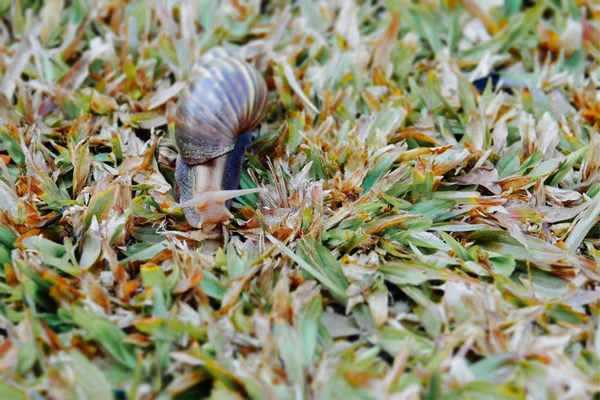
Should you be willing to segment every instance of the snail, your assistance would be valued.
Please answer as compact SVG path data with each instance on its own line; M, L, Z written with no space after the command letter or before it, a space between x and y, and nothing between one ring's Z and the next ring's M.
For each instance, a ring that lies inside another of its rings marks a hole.
M267 100L267 86L262 76L254 67L222 50L214 50L205 54L193 70L192 79L178 100L175 121L175 141L179 152L176 162L175 177L175 192L188 224L208 232L233 217L229 209L233 197L259 192L263 189L238 190L246 151L257 136L257 128L266 110Z

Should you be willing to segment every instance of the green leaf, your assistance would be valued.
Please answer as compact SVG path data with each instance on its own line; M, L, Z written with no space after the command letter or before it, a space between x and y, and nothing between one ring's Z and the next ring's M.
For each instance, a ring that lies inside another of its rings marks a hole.
M83 309L82 307L74 307L71 314L74 322L82 328L86 330L90 338L100 343L107 352L124 366L133 369L136 364L136 358L133 346L124 342L126 337L125 333L114 325L108 320Z
M572 169L576 162L577 162L584 156L588 149L586 146L574 152L569 154L561 166L552 177L549 182L549 185L554 186L558 185Z
M527 170L536 166L539 164L543 157L543 153L540 151L536 151L527 159L515 173L517 175L524 175Z
M429 400L436 400L440 398L442 393L441 386L442 384L441 379L441 375L439 371L440 370L436 370L433 375L429 378L428 387L424 399Z
M94 400L112 400L113 398L111 386L102 372L99 368L78 350L74 350L69 353L74 367L75 379L74 381L77 388L87 399Z
M227 290L227 286L223 283L213 274L209 271L204 271L204 279L200 282L200 286L207 296L214 298L221 301L224 299L225 294Z
M35 343L32 342L28 343L24 343L20 346L18 350L17 363L17 370L21 376L25 376L26 373L32 368L35 363L37 359L37 347Z
M18 141L8 134L4 132L0 132L0 141L3 145L3 146L8 152L11 157L17 165L25 165L25 155Z
M444 275L443 270L437 267L414 261L397 261L384 264L379 270L384 276L386 280L398 285L418 285L429 280L441 279Z
M106 218L107 218L109 213L114 206L113 204L117 190L117 185L112 184L104 191L92 195L87 208L84 214L84 223L83 230L84 232L88 230L92 222L93 216L100 222Z
M166 283L167 283L165 274L159 266L155 264L146 264L140 268L140 272L144 286L150 288L157 286L163 289L167 287Z
M269 238L289 257L293 260L303 269L312 275L332 292L338 299L345 301L346 299L345 288L339 285L339 283L332 280L324 273L321 270L321 268L312 265L298 255L294 253L278 241L273 237Z
M0 271L5 264L10 264L11 262L11 255L9 251L4 247L0 246Z
M374 167L370 169L365 178L363 182L362 187L365 193L378 181L379 181L388 170L397 158L397 154L383 154L378 160Z
M340 301L345 301L346 297L345 291L349 285L338 261L332 256L330 251L312 238L306 237L297 242L298 250L298 256L295 255L294 261L298 262L300 266L313 276L332 291ZM302 261L301 264L298 259Z
M322 297L319 295L313 298L303 309L299 317L299 324L303 347L302 356L303 354L303 363L305 367L308 367L315 357L315 353L317 346L317 338L318 324L321 318L323 305L322 302Z
M593 228L598 226L600 219L600 195L596 195L584 212L580 216L565 243L570 253L574 253L579 247L586 236Z
M74 203L67 192L62 186L60 187L48 176L44 172L38 171L40 179L40 185L39 185L43 192L39 197L46 202L50 207L56 210L61 210L63 206L69 204Z
M156 340L174 341L187 334L199 340L204 341L207 337L207 328L203 326L198 326L191 324L187 324L174 318L154 317L150 320L145 320L139 321L134 325L138 330L153 336Z
M13 232L8 229L4 227L0 226L0 244L9 250L12 250L14 247L14 243L17 238L17 237Z
M410 346L412 356L427 357L431 356L433 349L433 343L425 337L416 334L404 329L397 329L389 326L385 326L379 329L379 336L377 342L378 346L380 346L391 355L394 356L406 346Z
M80 276L82 272L81 269L73 265L70 261L70 256L67 252L64 246L53 242L40 235L36 236L31 236L26 238L22 241L22 245L27 249L36 250L41 260L47 265L60 270L72 276Z
M454 238L441 230L440 234L442 238L463 261L473 261L473 259L470 255L467 250L462 247Z
M26 400L27 396L25 391L18 389L11 385L5 382L4 379L0 379L0 393L2 393L3 400Z
M228 274L230 279L236 279L244 275L247 271L246 265L238 255L236 250L234 246L230 245L227 250L227 264Z
M273 335L277 343L279 354L285 367L287 378L294 385L296 394L303 394L305 390L304 386L305 382L305 378L302 363L302 346L297 337L297 332L290 327L284 320L277 320L274 325L274 331Z
M511 364L512 355L508 353L500 353L495 355L489 356L471 365L469 368L473 374L476 380L483 381L494 382L500 374L503 374L503 369Z
M504 155L500 159L497 164L497 168L500 179L503 179L515 173L519 168L520 164L519 153L520 147L517 145L513 145L508 152Z
M515 268L516 264L515 260L511 256L505 255L507 256L493 256L488 259L492 265L492 269L494 273L509 277L511 276Z
M588 319L587 315L577 312L567 306L562 304L558 304L550 308L548 315L551 319L557 322L562 322L575 325L586 323Z
M142 250L138 250L138 248L133 246L129 248L131 255L119 261L124 264L134 261L147 260L152 258L161 252L166 248L166 241L165 241L148 246L144 245Z
M511 17L519 12L522 6L522 0L505 0L503 8L505 13L507 17Z

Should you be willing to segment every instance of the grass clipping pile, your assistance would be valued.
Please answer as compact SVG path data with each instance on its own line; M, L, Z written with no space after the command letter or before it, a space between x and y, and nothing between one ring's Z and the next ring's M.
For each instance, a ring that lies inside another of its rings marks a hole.
M459 399L592 398L600 386L599 259L600 172L599 33L600 8L594 1L421 1L277 1L17 1L0 3L0 390L3 399L185 399L204 397L238 399ZM265 77L269 90L268 109L242 175L242 189L265 188L267 192L236 198L231 208L234 220L210 233L189 228L172 190L175 163L174 122L176 100L200 56L218 45L251 62Z

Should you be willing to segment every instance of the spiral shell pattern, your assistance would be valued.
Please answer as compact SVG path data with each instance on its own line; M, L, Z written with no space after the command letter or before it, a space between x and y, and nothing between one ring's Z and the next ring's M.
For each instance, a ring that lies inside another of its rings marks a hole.
M233 150L238 135L253 129L259 124L266 110L267 100L267 87L261 74L251 65L228 54L224 51L214 51L206 54L193 71L193 79L179 98L175 123L176 132L175 136L177 146L184 162L190 165L202 163L223 155Z

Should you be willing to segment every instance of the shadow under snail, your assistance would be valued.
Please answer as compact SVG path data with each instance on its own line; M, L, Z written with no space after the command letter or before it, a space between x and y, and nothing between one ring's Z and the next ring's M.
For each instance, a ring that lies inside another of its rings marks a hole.
M179 154L176 162L175 179L175 191L187 222L192 226L208 232L232 217L228 207L234 197L261 191L261 189L238 190L246 151L258 134L257 128L266 110L267 102L267 87L262 75L251 65L230 55L224 51L214 50L205 55L194 69L193 78L178 100L175 123L175 139Z

